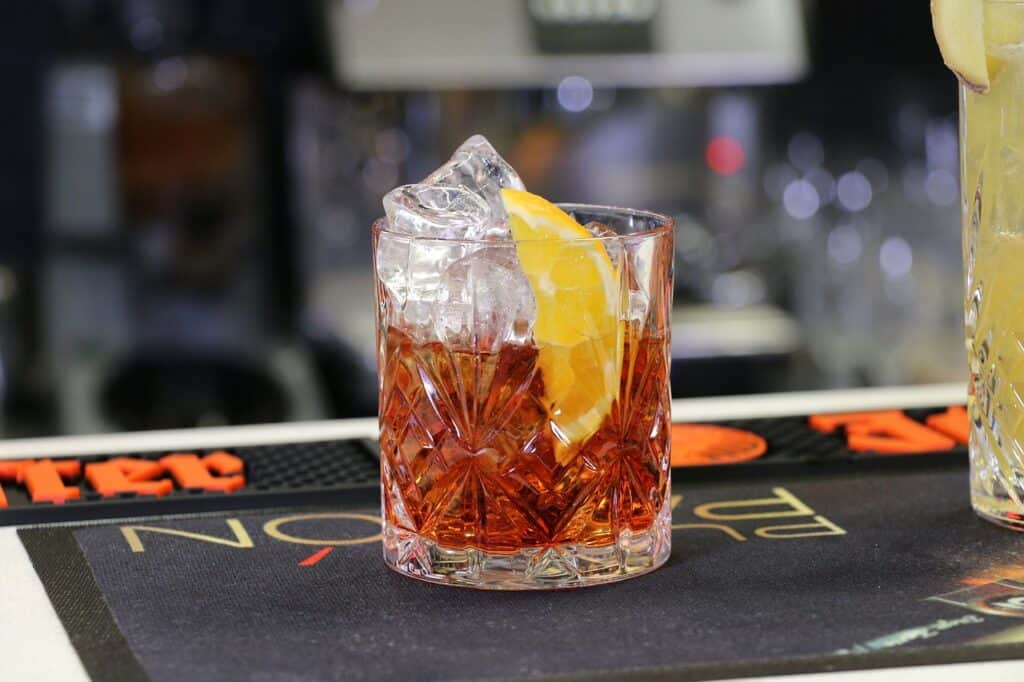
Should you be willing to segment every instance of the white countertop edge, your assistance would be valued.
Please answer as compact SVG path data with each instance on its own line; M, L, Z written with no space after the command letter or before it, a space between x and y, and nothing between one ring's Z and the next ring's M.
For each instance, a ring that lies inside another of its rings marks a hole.
M964 403L967 396L965 383L947 383L926 385L796 392L675 400L672 404L672 420L685 422L713 420L778 417L818 413L945 406Z
M830 672L742 678L748 682L941 682L961 682L965 680L983 680L987 682L1019 682L1024 671L1024 660L1000 660L996 661L929 665L919 666ZM722 682L738 682L739 678L730 681L726 679Z
M70 682L88 682L89 678L46 594L44 589L14 528L0 528L0 639L0 678L7 680L60 680Z
M0 459L27 458L68 455L126 453L141 451L257 445L349 438L376 437L378 426L376 418L348 419L227 427L217 427L23 439L0 441ZM798 392L676 400L671 404L675 421L701 421L788 416L813 413L938 406L963 403L966 397L965 384L953 383L914 386Z
M226 427L209 427L186 429L141 431L75 436L62 436L46 438L14 439L0 442L0 459L25 458L68 455L129 453L141 451L243 446L349 438L376 437L378 427L376 418L346 420L330 420L266 424Z

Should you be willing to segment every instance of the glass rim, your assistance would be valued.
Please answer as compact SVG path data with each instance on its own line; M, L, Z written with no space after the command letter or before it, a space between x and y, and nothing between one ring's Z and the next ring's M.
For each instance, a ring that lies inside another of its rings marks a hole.
M585 211L612 216L639 217L650 219L657 224L653 227L635 232L595 237L552 240L548 239L510 240L498 239L472 239L448 237L414 235L389 229L386 216L378 217L372 224L373 235L386 234L391 238L399 238L411 242L426 243L435 242L440 243L494 246L504 244L510 245L539 242L590 243L626 242L641 241L672 233L674 229L675 221L670 215L643 209L636 209L606 205L571 202L558 202L554 204L566 212Z

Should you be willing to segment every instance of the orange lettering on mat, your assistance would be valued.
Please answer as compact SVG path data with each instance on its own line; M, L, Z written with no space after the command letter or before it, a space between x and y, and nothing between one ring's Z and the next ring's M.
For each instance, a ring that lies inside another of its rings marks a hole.
M731 464L755 459L763 455L767 449L767 444L764 438L749 431L712 425L692 424L673 424L671 434L671 467Z
M0 461L0 482L17 482L19 477L19 473L22 467L26 466L31 462L28 460L8 460L4 461ZM7 508L9 504L2 487L0 487L0 509Z
M64 479L72 480L78 477L81 471L81 463L76 460L63 460L55 461L48 459L24 462L17 472L17 481L26 487L33 502L50 502L60 504L70 500L79 499L81 490L76 486L64 486Z
M165 478L156 479L166 471L159 462L143 459L119 457L107 461L87 463L85 467L85 476L92 487L104 497L109 497L124 493L161 496L169 494L173 489L172 480Z
M937 431L953 439L958 443L964 445L968 444L969 438L969 419L966 408L962 406L949 406L945 412L931 415L926 418L927 425Z
M5 460L0 462L0 481L18 482L20 478L20 473L22 469L32 463L32 460Z
M160 458L160 464L166 468L180 487L186 489L201 489L205 491L230 493L244 487L246 478L241 474L245 465L239 457L223 451L217 451L201 459L196 453L174 453ZM221 475L212 476L211 471Z
M811 428L828 434L840 427L845 427L847 444L851 450L877 452L881 454L907 454L931 452L952 449L956 444L953 439L911 419L900 410L815 415L808 418Z
M244 462L238 457L225 451L216 451L209 454L203 458L204 465L209 469L221 475L226 475L241 474L244 469Z

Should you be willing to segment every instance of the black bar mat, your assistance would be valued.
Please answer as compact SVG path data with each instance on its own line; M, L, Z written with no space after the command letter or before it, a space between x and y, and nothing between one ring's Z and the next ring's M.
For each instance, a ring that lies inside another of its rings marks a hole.
M334 503L339 497L371 504L379 495L379 461L375 442L359 439L194 450L187 453L202 457L214 452L224 452L241 459L246 484L239 490L228 493L176 487L168 495L159 497L128 493L104 498L80 474L67 484L78 488L80 497L57 504L32 502L25 488L7 483L3 488L8 506L0 505L0 526L71 522L138 516L198 513L225 510L265 508L305 504L312 505ZM89 464L124 458L154 462L172 451L145 451L118 455L90 454L74 457L54 458L54 461L77 460L84 470Z
M56 612L68 633L88 674L95 679L129 682L149 679L133 654L106 605L87 563L69 528L57 527L36 530L21 534L21 540Z
M126 522L71 530L112 616L134 656L151 679L387 679L618 678L630 674L677 679L709 679L749 675L1024 657L1024 537L978 520L970 511L965 462L945 459L928 466L880 469L847 466L809 476L772 474L746 480L676 480L674 548L669 564L651 575L609 586L547 593L491 593L423 584L387 571L380 557L376 507L335 507ZM43 528L19 531L53 600L75 601L74 583L59 580L63 558L44 551ZM89 634L71 634L83 657ZM89 668L95 679L116 679L115 674ZM58 608L69 630L82 627L83 618L71 623Z

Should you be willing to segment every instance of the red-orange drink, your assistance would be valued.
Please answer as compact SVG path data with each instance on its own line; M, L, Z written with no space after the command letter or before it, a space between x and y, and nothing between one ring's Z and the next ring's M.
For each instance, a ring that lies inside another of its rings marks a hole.
M427 306L409 304L416 284L378 269L380 416L385 561L396 570L425 580L493 589L573 587L618 580L652 570L666 560L670 549L670 478L669 311L671 306L672 226L669 218L651 213L586 206L566 206L580 224L598 220L620 233L565 242L552 280L565 279L559 288L540 285L554 247L525 240L497 245L425 244L436 255L452 248L459 260L479 258L485 264L463 269L478 281L457 296L443 281ZM393 235L381 220L374 229L375 254L402 252L406 263L416 263L419 239ZM519 291L514 269L522 267L533 292L528 320L505 314L508 291ZM496 287L484 279L507 267L510 274Z

